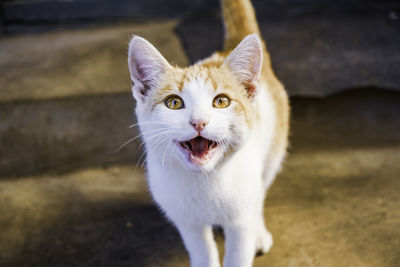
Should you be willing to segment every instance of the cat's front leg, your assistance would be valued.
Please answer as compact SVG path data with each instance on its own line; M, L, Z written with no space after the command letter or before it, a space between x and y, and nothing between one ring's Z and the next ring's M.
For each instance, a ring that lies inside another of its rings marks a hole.
M226 248L224 260L224 267L251 267L254 259L256 246L256 238L257 234L256 227L250 222L248 223L243 223L225 226L224 231Z
M263 216L261 211L261 215L259 218L257 230L256 243L256 250L258 254L263 254L269 252L273 244L273 239L271 234L267 229L265 225Z
M191 267L220 267L217 247L213 237L212 226L203 226L183 224L176 224L176 225L180 233L186 248L189 254Z

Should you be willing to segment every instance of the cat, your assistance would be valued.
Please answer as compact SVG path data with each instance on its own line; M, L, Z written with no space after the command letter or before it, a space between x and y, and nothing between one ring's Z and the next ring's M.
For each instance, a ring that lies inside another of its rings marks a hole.
M223 261L225 267L247 267L252 265L256 251L267 253L274 242L264 223L263 204L266 193L283 162L288 143L289 119L289 101L283 86L274 74L265 44L262 40L252 5L250 0L222 0L223 19L225 27L224 49L189 67L181 68L170 65L151 43L138 36L133 36L129 45L128 59L133 95L136 101L136 112L138 123L145 145L148 182L151 195L167 218L177 227L189 256L192 267L216 267L220 265L217 247L213 237L212 226L219 226L223 228L225 240L225 253Z

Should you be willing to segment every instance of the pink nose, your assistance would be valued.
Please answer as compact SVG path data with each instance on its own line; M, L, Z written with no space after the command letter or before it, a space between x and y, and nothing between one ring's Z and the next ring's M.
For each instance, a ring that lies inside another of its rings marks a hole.
M206 126L208 122L203 120L191 120L190 123L196 131L200 132L200 131L204 130L204 129Z

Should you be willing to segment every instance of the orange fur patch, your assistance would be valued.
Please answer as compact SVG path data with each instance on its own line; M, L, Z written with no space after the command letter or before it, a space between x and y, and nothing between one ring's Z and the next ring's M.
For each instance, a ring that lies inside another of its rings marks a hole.
M220 62L212 65L210 61L204 64L195 65L185 68L181 68L175 67L170 71L161 79L161 83L156 87L159 89L152 90L150 99L152 99L152 108L159 104L163 103L165 97L171 94L179 94L186 84L196 79L201 78L206 82L210 82L216 92L228 95L231 100L237 103L237 104L234 110L238 115L243 115L249 127L253 126L258 116L257 111L254 107L251 100L248 96L246 89L235 79L227 66L221 66Z

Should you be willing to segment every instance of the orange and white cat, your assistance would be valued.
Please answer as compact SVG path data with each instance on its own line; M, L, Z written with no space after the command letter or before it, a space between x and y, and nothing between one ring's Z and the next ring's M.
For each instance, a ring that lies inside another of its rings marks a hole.
M154 199L164 213L178 229L189 254L192 267L215 267L220 266L217 248L213 236L212 227L218 225L224 229L225 243L224 267L251 267L256 251L267 252L273 244L272 237L265 226L263 216L263 204L266 192L280 168L287 148L289 121L289 106L286 92L272 71L268 54L260 35L253 8L249 0L222 0L223 14L225 26L225 48L223 52L218 52L190 67L182 68L170 65L154 46L141 37L133 36L129 46L129 65L133 94L137 102L136 114L145 145L149 188Z

